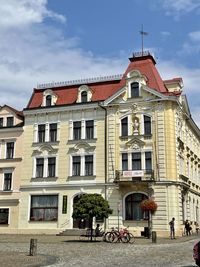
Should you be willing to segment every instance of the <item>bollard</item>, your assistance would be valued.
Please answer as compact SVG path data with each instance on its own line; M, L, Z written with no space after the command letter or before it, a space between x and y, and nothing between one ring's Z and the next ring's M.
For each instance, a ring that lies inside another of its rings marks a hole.
M157 235L156 231L152 231L152 243L156 243L157 241Z
M35 256L37 252L37 239L31 239L30 242L30 251L29 255L31 256Z

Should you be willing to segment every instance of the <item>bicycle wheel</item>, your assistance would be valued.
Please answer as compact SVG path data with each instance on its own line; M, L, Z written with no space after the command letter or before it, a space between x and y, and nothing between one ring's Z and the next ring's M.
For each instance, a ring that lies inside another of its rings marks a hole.
M113 242L114 238L114 233L112 232L107 232L105 235L105 241L111 243Z
M123 243L128 243L129 241L129 234L128 233L124 233L120 238Z
M135 241L135 239L132 233L127 234L129 235L129 241L127 241L131 244L133 244Z
M120 233L116 231L114 232L113 233L113 238L112 243L115 243L120 241Z

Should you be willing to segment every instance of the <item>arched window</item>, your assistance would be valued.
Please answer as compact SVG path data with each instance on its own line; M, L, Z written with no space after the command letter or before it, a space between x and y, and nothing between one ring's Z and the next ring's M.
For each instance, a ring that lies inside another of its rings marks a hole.
M134 98L139 97L139 83L138 82L134 82L132 83L131 84L131 97Z
M51 95L47 95L49 96L46 96L46 106L51 106L52 102L51 104L52 100L52 96Z
M81 102L83 103L87 102L87 93L88 92L84 91L82 92L81 93Z
M148 219L148 212L143 212L141 208L140 209L140 204L144 199L148 199L148 198L145 194L137 193L133 193L129 195L128 195L125 200L125 220L139 220Z

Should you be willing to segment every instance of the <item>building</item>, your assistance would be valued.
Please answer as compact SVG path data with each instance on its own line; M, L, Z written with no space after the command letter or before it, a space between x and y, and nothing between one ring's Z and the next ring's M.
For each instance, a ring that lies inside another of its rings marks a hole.
M14 109L14 108L5 105L0 107L0 233L9 233L16 232L19 226L19 214L20 192L19 190L21 177L21 173L23 137L23 113Z
M20 227L19 231L35 233L57 233L66 229L83 228L88 226L86 220L72 220L73 205L82 194L93 193L101 193L109 202L114 213L104 223L105 229L114 226L128 226L138 235L144 234L148 226L148 214L141 211L140 202L144 199L153 198L159 207L152 218L152 228L161 236L169 235L169 221L175 216L177 234L182 235L183 223L186 218L194 222L199 221L200 183L200 155L198 150L200 139L200 132L193 120L190 113L187 100L182 91L183 83L181 77L163 81L156 67L155 59L147 52L135 54L130 59L129 65L123 75L95 78L61 83L45 84L34 90L29 102L23 113L25 118L24 130L23 171L20 189L21 193L20 212Z

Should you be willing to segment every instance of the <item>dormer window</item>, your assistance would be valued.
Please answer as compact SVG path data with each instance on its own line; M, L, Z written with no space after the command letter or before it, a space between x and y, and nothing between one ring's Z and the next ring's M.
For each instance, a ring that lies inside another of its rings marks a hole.
M139 83L138 82L134 82L132 83L131 84L131 98L135 98L139 97Z
M44 91L43 94L43 99L42 106L49 107L55 105L58 97L57 96L52 90L48 89Z
M51 106L52 104L52 97L53 96L49 95L47 96L46 97L46 106Z
M81 102L83 103L87 102L87 98L88 94L86 91L82 91L84 92L81 92Z
M78 92L77 103L86 103L91 101L92 95L92 90L86 85L82 85L78 88Z

